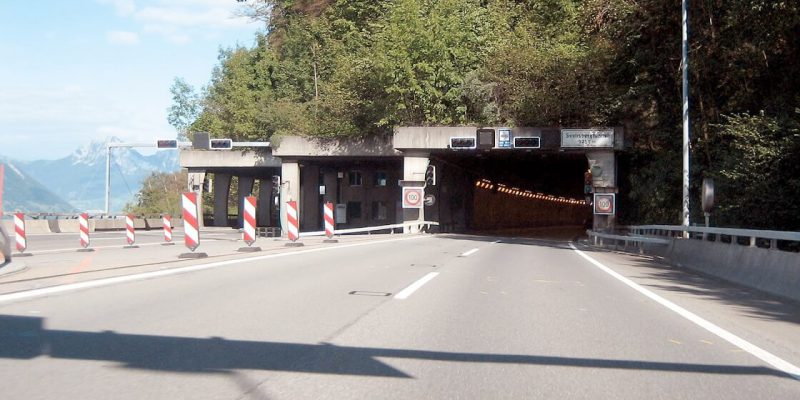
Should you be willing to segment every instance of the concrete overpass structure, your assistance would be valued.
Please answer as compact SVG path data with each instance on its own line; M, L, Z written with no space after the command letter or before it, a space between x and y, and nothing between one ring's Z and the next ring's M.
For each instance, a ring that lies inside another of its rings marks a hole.
M343 139L284 137L273 141L273 148L220 151L208 150L181 150L181 166L189 170L189 188L201 191L204 181L213 193L213 211L206 215L206 221L220 227L238 224L228 218L229 198L235 198L240 225L242 197L253 194L259 197L258 226L285 226L285 201L296 200L300 211L301 231L318 230L322 227L322 204L329 201L336 204L337 227L351 228L426 220L439 221L443 231L460 232L491 229L492 224L510 228L571 223L581 224L592 215L588 206L569 200L584 199L584 173L591 170L591 192L613 194L617 192L616 153L623 149L624 139L621 128L588 128L584 129L533 127L397 127L391 136ZM425 194L433 202L421 208L402 208L402 186L425 186ZM614 210L605 214L592 216L595 230L614 226ZM435 168L436 185L426 184L426 174L431 166Z

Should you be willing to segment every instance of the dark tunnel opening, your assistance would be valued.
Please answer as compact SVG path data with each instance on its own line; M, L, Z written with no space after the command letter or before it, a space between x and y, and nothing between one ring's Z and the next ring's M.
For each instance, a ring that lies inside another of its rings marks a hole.
M437 185L426 188L426 194L433 195L437 200L433 205L424 207L426 217L440 222L440 232L570 238L581 234L592 222L591 208L587 205L584 187L588 162L584 154L570 153L545 154L531 151L487 151L482 153L468 152L446 152L430 154L430 163L436 167Z

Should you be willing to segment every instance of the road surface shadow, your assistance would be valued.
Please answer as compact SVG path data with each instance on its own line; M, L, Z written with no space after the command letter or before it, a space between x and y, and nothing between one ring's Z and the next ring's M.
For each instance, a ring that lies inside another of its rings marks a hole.
M458 240L464 240L491 243L499 240L501 243L545 247L570 250L569 244L570 240L564 240L537 238L519 237L499 236L468 234L459 234L445 233L443 234L436 234L436 238L442 238Z
M663 290L687 294L713 300L736 308L750 317L766 320L776 320L800 324L800 305L790 300L786 299L717 278L701 274L694 271L663 265L645 264L652 269L642 272L640 276L666 282L665 284L649 284L645 286Z
M651 279L663 282L658 284L652 283L641 283L643 286L701 297L734 307L742 312L744 316L766 320L776 320L800 324L800 303L784 298L692 270L671 265L664 259L648 255L644 255L627 252L617 252L625 254L625 259L618 264L637 268L637 273L628 277L634 278ZM583 246L579 249L586 253L611 253L616 251L597 247Z
M119 363L128 368L189 373L230 373L235 370L245 369L402 378L414 377L383 362L378 358L393 358L435 361L576 367L583 368L735 375L762 375L791 378L779 371L761 366L750 366L581 358L552 356L470 353L340 346L329 344L308 344L230 340L222 338L199 338L130 334L111 332L88 332L45 329L43 318L0 314L0 358L27 360L45 356L60 359L110 361Z

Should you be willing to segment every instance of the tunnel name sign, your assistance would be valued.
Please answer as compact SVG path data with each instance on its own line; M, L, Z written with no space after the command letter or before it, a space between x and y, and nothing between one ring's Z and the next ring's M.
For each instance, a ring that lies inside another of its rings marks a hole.
M402 194L402 208L422 208L424 203L424 196L423 198L424 188L422 187L403 187Z
M561 129L561 147L566 148L613 148L614 144L614 133L613 129Z

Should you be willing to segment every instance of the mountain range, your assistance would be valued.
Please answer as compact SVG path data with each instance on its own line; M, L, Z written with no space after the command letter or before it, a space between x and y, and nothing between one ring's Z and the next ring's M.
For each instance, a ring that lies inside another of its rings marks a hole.
M102 141L94 141L78 149L68 156L57 160L19 161L7 158L2 162L7 165L3 211L48 212L103 211L105 207L105 172L108 143L121 143L120 138L112 137ZM180 169L177 150L162 150L146 156L131 148L115 147L111 152L110 187L110 212L115 213L122 211L126 204L133 202L145 178L154 172L174 172Z

